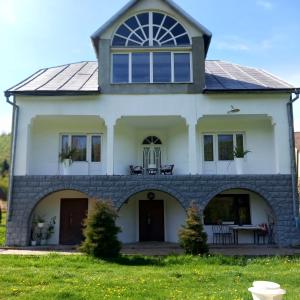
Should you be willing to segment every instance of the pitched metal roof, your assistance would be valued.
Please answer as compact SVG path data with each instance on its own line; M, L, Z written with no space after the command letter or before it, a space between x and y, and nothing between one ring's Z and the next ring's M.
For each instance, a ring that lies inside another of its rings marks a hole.
M295 90L294 86L269 73L264 70L255 68L247 67L223 61L215 60L206 61L205 72L205 80L206 86L205 91L218 91L222 92L237 91L290 91Z
M6 95L16 94L39 95L71 95L100 94L100 87L98 87L98 64L94 61L89 61L70 64L49 68L41 69L20 83L5 92ZM204 92L223 92L275 91L283 91L290 92L295 90L295 87L286 82L263 70L254 68L246 67L222 61L212 60L206 61L205 72L205 87Z
M4 93L9 94L37 94L42 95L73 94L83 95L84 94L99 94L98 85L98 64L94 61L86 61L84 62L80 62L49 68L41 69L29 77L7 91Z

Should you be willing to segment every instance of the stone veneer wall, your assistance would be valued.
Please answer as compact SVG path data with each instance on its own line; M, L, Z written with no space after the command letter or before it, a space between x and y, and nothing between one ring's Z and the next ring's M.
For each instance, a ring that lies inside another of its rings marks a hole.
M96 198L111 199L118 208L131 196L136 193L146 190L159 190L170 194L176 198L183 206L187 208L191 201L196 201L200 206L202 210L214 196L226 190L237 188L250 190L259 194L266 200L273 210L276 221L276 226L275 230L277 243L281 246L286 246L300 242L300 231L295 228L295 222L293 218L293 208L292 197L291 176L287 175L241 175L237 176L221 175L200 175L194 176L189 175L185 176L20 176L14 177L14 182L11 205L12 209L11 217L7 225L7 245L12 246L25 246L29 244L30 225L32 212L39 201L51 193L66 189L76 190L85 193L90 197Z

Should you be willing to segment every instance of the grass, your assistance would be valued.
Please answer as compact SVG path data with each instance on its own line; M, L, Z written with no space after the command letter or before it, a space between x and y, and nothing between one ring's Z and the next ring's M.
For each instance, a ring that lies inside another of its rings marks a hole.
M2 212L2 217L0 225L0 246L3 246L5 244L5 240L6 226L5 227L6 221L6 213L4 212Z
M58 299L163 299L212 299L219 300L224 299L233 300L252 299L248 290L254 280L270 280L280 283L288 292L286 299L299 299L300 291L300 258L260 258L256 259L238 258L228 258L219 256L205 257L196 257L184 256L160 258L132 257L122 257L114 261L107 261L97 260L83 255L65 256L54 255L33 257L7 256L2 255L0 259L0 299Z
M59 255L37 256L24 256L0 255L0 299L41 300L58 300L129 299L174 299L247 300L252 298L248 290L254 280L268 280L280 283L287 291L286 300L299 299L300 291L300 257L287 257L259 258L251 259L243 257L238 258L218 256L197 257L187 256L171 256L163 258L135 256L123 256L112 261L105 261L92 258L82 255L63 256ZM3 215L0 231L0 243L4 243L5 221L5 215Z

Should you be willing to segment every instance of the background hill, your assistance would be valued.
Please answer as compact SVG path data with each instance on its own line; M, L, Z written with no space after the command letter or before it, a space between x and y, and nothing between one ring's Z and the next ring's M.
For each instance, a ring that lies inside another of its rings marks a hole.
M5 198L7 196L8 186L8 172L6 168L4 171L3 162L6 160L9 164L10 160L10 145L11 135L9 134L4 134L0 135L0 172L1 170L0 177L0 188L4 193Z
M0 136L0 163L1 163L6 159L8 162L10 159L10 146L11 134L3 134L1 135Z

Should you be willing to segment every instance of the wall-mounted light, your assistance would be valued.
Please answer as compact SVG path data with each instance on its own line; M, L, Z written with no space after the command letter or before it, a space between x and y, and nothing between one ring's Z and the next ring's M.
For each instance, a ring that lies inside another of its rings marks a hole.
M231 109L226 113L228 114L232 113L236 113L240 112L240 109L236 108L232 105L231 104Z

